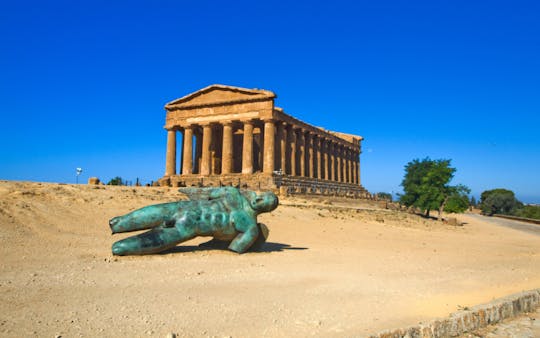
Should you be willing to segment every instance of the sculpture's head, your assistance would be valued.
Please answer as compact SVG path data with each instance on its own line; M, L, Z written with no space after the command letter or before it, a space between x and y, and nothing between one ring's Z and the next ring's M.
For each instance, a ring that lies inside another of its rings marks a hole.
M250 199L250 203L252 208L260 213L265 212L269 212L277 208L279 202L278 198L274 193L270 192L264 192L259 194L253 194Z

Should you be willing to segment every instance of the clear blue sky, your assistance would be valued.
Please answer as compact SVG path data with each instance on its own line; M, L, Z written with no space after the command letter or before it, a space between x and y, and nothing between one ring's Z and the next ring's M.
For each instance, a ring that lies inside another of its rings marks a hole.
M75 182L75 167L84 168L81 182L94 175L106 180L118 175L133 182L137 176L147 183L164 175L166 137L163 104L213 83L272 90L278 95L277 105L304 121L330 129L364 136L362 160L362 182L371 191L399 192L405 164L415 158L450 158L458 171L453 182L468 185L476 195L487 189L502 187L514 190L522 201L540 203L540 2L536 1L267 1L2 1L0 8L0 179L63 182Z

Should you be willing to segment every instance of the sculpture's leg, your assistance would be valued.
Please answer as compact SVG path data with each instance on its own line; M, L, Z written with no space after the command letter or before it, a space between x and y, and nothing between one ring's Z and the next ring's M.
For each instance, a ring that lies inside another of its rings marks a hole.
M112 251L114 255L137 255L150 254L160 252L175 246L179 243L194 238L196 233L192 231L187 231L179 232L177 228L173 226L174 227L158 227L144 233L121 240L113 244Z
M163 224L172 219L174 214L182 205L177 202L170 203L166 203L148 206L134 211L122 216L115 217L110 220L109 224L113 234L118 233L152 228Z
M257 226L259 230L259 234L257 238L253 244L249 247L248 251L258 251L262 249L265 243L269 236L269 230L266 226L266 225L261 223L257 223Z
M255 225L246 230L245 232L238 234L228 247L229 249L238 253L243 253L248 250L251 246L256 240L259 235L259 228Z

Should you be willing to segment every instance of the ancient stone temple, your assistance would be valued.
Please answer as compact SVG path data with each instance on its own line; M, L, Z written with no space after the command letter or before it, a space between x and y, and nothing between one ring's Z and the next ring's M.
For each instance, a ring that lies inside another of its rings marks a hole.
M326 194L359 197L367 196L367 192L361 185L360 172L361 136L329 131L298 120L274 105L275 93L266 90L241 88L221 85L212 85L170 102L165 106L166 114L167 145L165 175L159 181L159 185L184 186L215 186L230 185L258 189L270 189L282 192L308 194ZM177 146L177 136L181 136L181 144Z

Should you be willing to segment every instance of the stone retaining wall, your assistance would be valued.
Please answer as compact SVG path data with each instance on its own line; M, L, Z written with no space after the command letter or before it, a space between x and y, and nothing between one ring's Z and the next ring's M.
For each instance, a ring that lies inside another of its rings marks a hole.
M359 185L355 184L303 177L275 174L254 173L249 175L241 174L228 174L203 176L199 175L176 175L165 178L158 181L159 185L164 186L182 187L183 186L236 186L256 190L272 190L281 194L296 195L318 195L337 196L355 198L370 198L371 196L365 188Z
M531 312L540 306L540 289L537 289L516 294L496 300L487 304L476 306L469 310L461 311L451 314L449 318L433 320L428 324L383 331L368 337L373 338L428 338L451 337L457 337L463 334L489 325L498 323L505 319L514 317L527 312Z
M278 187L286 186L286 193L290 195L300 194L315 195L322 195L348 197L355 198L370 198L371 196L367 190L360 185L316 179L283 175L276 175L274 178L274 184Z
M538 224L540 224L540 220L538 219L534 219L521 217L506 215L498 214L494 214L493 217L505 218L506 219L514 220L531 223Z

